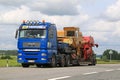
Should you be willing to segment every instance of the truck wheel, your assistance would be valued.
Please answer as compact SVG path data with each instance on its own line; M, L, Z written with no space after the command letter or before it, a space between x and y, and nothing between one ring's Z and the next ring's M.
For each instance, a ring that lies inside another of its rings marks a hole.
M52 67L56 67L56 58L54 54L51 59L50 67L51 66Z
M36 64L36 65L38 68L42 66L40 64Z
M60 64L61 67L64 67L65 65L65 55L61 55Z
M22 67L26 68L29 67L29 64L22 63Z
M65 66L68 67L70 66L70 57L71 56L67 55L66 55L65 59L66 57L65 62Z

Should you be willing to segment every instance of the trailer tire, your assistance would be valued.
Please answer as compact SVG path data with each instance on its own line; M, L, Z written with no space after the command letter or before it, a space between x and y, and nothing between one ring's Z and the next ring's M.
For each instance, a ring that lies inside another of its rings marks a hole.
M91 64L87 64L90 66L95 66L96 64L96 59L92 59Z
M31 65L24 63L22 63L22 67L25 68L29 67Z
M68 67L70 66L70 60L71 62L70 57L70 55L66 55L65 60L65 66Z
M56 58L54 54L51 59L50 67L56 67Z
M93 65L95 66L97 62L96 59L93 59L92 64Z
M60 65L59 63L60 67L65 67L65 56L66 55L62 54L60 60Z

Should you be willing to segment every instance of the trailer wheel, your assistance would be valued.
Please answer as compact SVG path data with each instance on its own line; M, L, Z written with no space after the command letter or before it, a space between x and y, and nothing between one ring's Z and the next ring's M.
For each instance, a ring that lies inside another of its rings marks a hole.
M92 59L91 62L92 63L87 65L91 66L95 66L97 61L95 60L97 59Z
M29 64L22 63L22 67L26 68L30 66Z
M70 60L71 62L70 57L70 55L66 55L65 60L65 66L68 67L70 66Z
M66 66L65 65L65 55L63 54L61 55L60 64L58 64L62 67Z
M97 62L96 59L93 59L92 64L93 65L95 66Z
M50 67L56 67L56 58L54 54L51 59Z

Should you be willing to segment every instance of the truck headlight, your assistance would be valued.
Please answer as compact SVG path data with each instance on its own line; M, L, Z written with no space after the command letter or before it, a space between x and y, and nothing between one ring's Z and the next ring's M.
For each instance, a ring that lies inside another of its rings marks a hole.
M22 53L18 53L18 56L22 56Z
M45 53L41 53L41 56L47 56L47 54Z
M46 58L41 58L41 60L46 60Z
M18 58L18 60L22 60L22 58Z

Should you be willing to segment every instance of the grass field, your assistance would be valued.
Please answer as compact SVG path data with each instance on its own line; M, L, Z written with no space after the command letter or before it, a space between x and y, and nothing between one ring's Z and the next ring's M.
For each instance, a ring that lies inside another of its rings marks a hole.
M108 61L104 61L100 59L97 59L97 64L120 64L120 60L114 60Z
M8 62L7 60L7 59L0 59L0 67L6 67L7 65L7 61L8 63L9 68L10 67L22 66L18 63L17 62L17 57L16 56L12 56L11 55L12 59L8 59Z
M11 67L20 67L22 65L18 63L17 62L17 57L16 56L12 56L11 55L12 59L9 59L8 62L8 66ZM100 59L97 59L97 64L120 64L120 60L112 60L111 62L109 61L104 61ZM0 59L0 67L6 67L7 65L7 59Z

